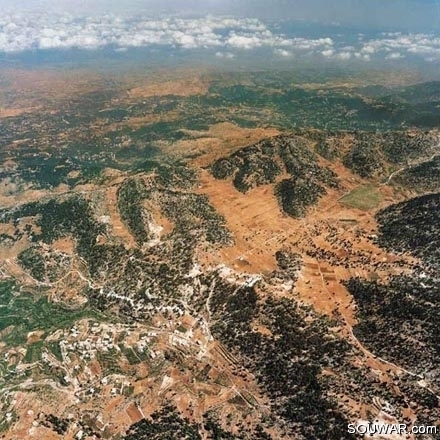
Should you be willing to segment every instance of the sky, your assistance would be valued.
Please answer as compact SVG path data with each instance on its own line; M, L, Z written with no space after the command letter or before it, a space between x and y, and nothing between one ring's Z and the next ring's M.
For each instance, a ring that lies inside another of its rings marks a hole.
M356 60L366 62L377 60L392 61L415 58L432 63L440 63L440 0L116 0L0 0L0 54L13 54L27 51L80 49L93 50L109 47L116 51L125 51L131 48L146 47L176 48L185 51L201 49L211 52L213 56L227 60L238 59L243 52L264 49L281 58L319 57L339 61ZM313 25L313 32L307 30L306 24Z
M103 14L107 13L124 14L141 14L155 15L168 13L189 15L233 15L240 18L247 17L258 18L264 20L275 20L284 19L308 21L318 23L340 23L346 25L386 29L390 28L409 31L431 30L440 29L440 0L0 0L0 9L10 9L14 10L25 9L30 10L63 11L76 14Z

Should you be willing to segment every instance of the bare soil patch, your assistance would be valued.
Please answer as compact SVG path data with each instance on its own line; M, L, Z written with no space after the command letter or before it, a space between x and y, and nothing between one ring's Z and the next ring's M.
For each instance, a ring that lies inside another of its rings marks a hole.
M189 96L201 94L206 94L209 88L210 82L206 76L182 69L181 71L173 72L160 71L143 78L138 76L134 82L138 85L128 89L127 94L129 99L136 99L157 96L175 95L176 96ZM133 77L129 83L133 84Z
M118 238L127 246L131 248L136 246L134 239L123 222L120 216L119 212L117 208L117 186L112 186L107 189L106 194L106 209L110 217L110 221L113 235Z
M75 245L72 239L68 237L64 237L57 240L52 243L52 247L57 250L66 253L70 255L73 255L75 247Z
M169 148L170 153L185 154L186 156L197 155L197 157L190 162L193 166L206 167L219 158L230 154L239 148L255 143L265 138L275 136L279 134L279 130L272 128L256 128L252 129L240 127L232 123L225 122L213 125L207 131L181 130L187 134L194 137L194 139L188 140L183 140L173 143Z

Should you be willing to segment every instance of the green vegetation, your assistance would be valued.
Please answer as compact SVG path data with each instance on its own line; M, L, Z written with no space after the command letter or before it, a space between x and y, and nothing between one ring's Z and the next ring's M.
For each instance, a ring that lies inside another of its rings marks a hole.
M419 374L425 374L436 369L440 348L438 343L440 332L438 324L440 317L438 302L440 295L440 288L436 279L427 277L422 285L417 277L398 275L390 278L389 282L383 284L376 281L370 281L359 278L351 278L346 283L346 287L355 298L358 309L357 313L358 323L354 328L355 335L374 353L388 360L411 370ZM424 393L416 399L420 405L425 405L436 411L431 417L438 417L440 413L438 398L430 393ZM434 383L438 382L434 372ZM429 284L429 289L423 286Z
M395 176L394 181L420 192L437 191L440 186L440 155L438 155L432 159L409 168Z
M283 211L291 216L296 218L303 217L306 212L306 208L313 205L318 202L319 198L326 193L325 188L318 184L314 184L312 181L304 179L293 178L289 179L283 179L280 183L276 185L275 193L279 200L279 203Z
M437 144L436 136L428 133L405 131L392 131L385 133L355 132L349 134L354 137L353 142L348 152L343 156L343 164L355 173L365 178L369 178L379 176L383 176L394 168L398 164L406 164L411 160L428 155L432 155L432 147Z
M32 183L35 188L54 188L61 184L65 184L72 188L76 185L93 181L95 181L101 177L103 169L111 164L107 161L79 159L77 156L73 157L65 155L57 151L51 153L47 158L40 155L35 156L27 154L20 157L18 169L21 178Z
M292 297L274 295L282 283L294 286L305 257L339 268L366 267L371 280L350 279L346 284L356 301L357 323L353 332L372 351L410 369L426 373L431 384L438 385L435 363L439 356L438 305L438 252L439 195L424 196L378 212L378 243L393 252L410 253L420 258L420 277L384 277L392 262L373 262L367 253L353 248L347 236L339 237L337 224L318 220L309 233L274 254L278 269L264 273L256 286L219 275L215 270L194 274L201 252L213 254L233 241L225 220L198 189L198 172L185 164L159 156L161 147L172 153L173 141L206 136L189 130L205 130L215 123L231 122L243 127L275 127L290 132L255 143L215 162L209 169L217 179L227 179L242 194L262 185L271 185L283 213L300 218L325 194L340 188L334 160L373 183L360 186L339 200L343 205L362 210L374 210L381 202L377 184L392 171L413 163L391 181L437 192L439 160L431 157L437 140L430 134L417 129L403 130L406 124L427 128L438 125L440 82L399 89L372 86L365 88L319 85L304 87L290 74L262 73L224 75L204 95L149 97L126 105L119 94L118 108L109 108L113 93L95 93L77 97L58 110L65 122L42 111L6 118L1 128L0 157L5 165L0 172L5 192L13 194L30 187L50 189L64 183L67 187L48 198L0 210L0 222L8 224L0 238L4 247L29 241L31 246L17 256L18 265L43 285L70 274L50 289L51 295L83 287L89 301L83 308L71 309L50 301L43 287L32 292L14 282L0 281L0 336L5 346L23 348L0 363L1 382L16 385L29 378L35 379L35 389L43 389L39 379L43 374L65 385L64 370L40 361L45 352L62 361L61 346L50 335L84 318L100 321L114 317L125 323L154 326L157 312L174 324L186 312L209 317L209 330L236 361L233 373L245 378L251 372L264 396L264 420L257 430L238 424L233 434L224 429L224 415L206 414L195 423L186 419L175 407L165 406L127 430L126 439L270 439L270 428L276 425L280 437L332 440L347 437L347 419L354 418L340 398L352 395L369 407L376 396L397 409L414 401L421 412L439 404L422 386L410 388L404 375L389 375L390 381L378 381L362 363L362 352L336 331L340 317L336 308L332 319L321 316ZM108 351L95 346L103 374L141 374L140 363L147 364L149 378L160 380L168 367L193 368L191 349L167 349L153 358L148 346L142 351L124 344L129 333L108 332L119 346ZM105 173L110 185L118 185L116 208L138 246L127 246L105 223L109 214L104 187L74 188L85 182L103 183L105 166L124 171L125 181ZM260 412L258 399L240 389L240 396L229 399L239 417L254 410L237 408L246 402ZM52 415L38 417L42 423L64 436L72 422ZM168 219L166 232L157 241L151 218L156 211ZM53 242L67 236L74 245L73 255L56 250ZM75 423L91 438L84 424L96 417L85 413ZM211 381L210 364L196 372L201 381ZM216 378L218 385L229 386L232 380L225 371ZM323 233L332 250L321 248L314 238ZM34 368L15 369L15 362L38 363ZM133 400L134 386L125 386L123 394ZM72 373L82 381L85 364ZM361 223L354 233L359 244L363 232ZM97 398L103 389L97 384L95 398L88 392L85 399ZM151 123L130 123L130 118L143 118ZM70 345L68 350L83 350L81 343ZM190 148L191 153L180 155L203 154L202 150ZM351 224L357 221L347 218L339 221ZM339 257L343 244L347 257ZM79 359L91 360L86 352ZM176 331L187 332L181 324ZM108 311L106 317L95 310Z
M369 178L378 175L383 174L384 172L383 158L380 150L377 145L373 142L371 138L364 139L356 139L354 145L351 147L349 152L344 156L343 161L344 166L345 166L357 174L364 178Z
M2 341L11 346L18 346L26 343L28 333L37 330L43 330L47 333L52 332L57 329L70 327L74 322L83 318L92 318L97 320L101 320L103 316L92 310L86 307L76 310L67 309L58 304L49 302L46 296L36 293L19 292L14 282L8 281L0 282L0 332L3 332ZM40 341L30 346L26 356L31 359L35 359L41 351ZM48 345L53 353L53 346Z
M181 416L175 408L171 406L165 406L159 411L154 412L151 416L151 419L144 419L132 425L123 440L161 440L170 439L193 440L201 440L197 425L192 423L187 419Z
M11 416L10 418L6 418L6 414L2 414L2 416L0 419L0 433L2 433L6 432L9 428L11 426L18 421L18 416L15 410L11 412Z
M169 191L164 193L161 205L164 213L167 217L175 223L175 233L180 235L182 238L191 236L198 232L197 236L205 238L208 242L212 243L229 244L231 239L229 231L225 228L225 220L209 203L208 196L192 193L185 193Z
M21 252L18 256L18 261L21 266L30 273L32 277L39 281L44 281L46 271L45 266L45 262L43 256L37 251L33 248L29 248Z
M344 130L354 131L365 130L372 134L410 127L426 129L437 127L440 116L439 94L440 82L432 82L396 88L377 86L360 87L354 86L329 87L326 82L336 74L328 71L322 75L293 72L265 72L231 73L211 78L212 84L206 94L194 96L153 96L130 105L115 108L107 100L115 96L116 90L104 90L77 96L63 108L62 118L68 125L44 112L35 112L2 120L0 148L0 161L11 159L17 164L13 177L21 184L27 182L38 188L52 188L64 183L71 188L78 184L99 181L106 167L127 171L134 171L144 162L161 156L160 146L191 137L185 130L207 130L210 125L227 121L243 127L273 126L284 130L313 128L337 131ZM413 142L397 142L391 133L387 138L383 152L390 162L405 160L405 155L418 154ZM363 168L374 172L375 156L359 147L346 160L346 164L364 163ZM320 140L315 147L319 155L331 160L340 154L333 144ZM123 121L155 114L157 121L133 128ZM301 82L322 82L317 88L302 87ZM173 111L173 120L162 121L159 117ZM96 134L97 119L104 130L105 136ZM6 147L16 140L22 140L13 150ZM0 171L0 179L10 176L9 171ZM116 130L112 126L115 122L120 124Z
M319 140L318 141L316 145L315 150L319 155L326 159L330 161L332 161L338 158L340 154L340 152L337 144L329 142L329 139L324 138Z
M330 364L341 373L338 367L349 350L348 344L341 339L329 337L328 325L323 318L317 316L309 309L288 298L277 298L269 294L263 299L256 292L256 287L242 286L238 287L216 276L214 291L210 302L213 322L212 332L235 356L239 356L242 364L254 374L260 386L269 396L272 414L278 416L293 438L333 439L352 438L346 431L346 421L344 415L325 391L327 386L321 375L321 369ZM266 335L253 330L252 323L262 321L270 332ZM286 262L283 255L279 260L284 267ZM343 385L348 386L350 379Z
M342 204L349 207L362 210L367 211L371 210L377 207L381 199L381 196L376 186L372 185L367 185L363 186L360 186L354 189L348 194L342 197L339 201Z
M166 161L164 160L160 162L156 160L147 159L145 160L140 160L134 168L134 171L139 172L147 172L155 174L155 183L157 187L189 189L195 185L198 177L198 173L196 169L189 167L183 162L178 160L174 161Z
M111 374L122 374L122 370L119 365L119 361L120 357L115 348L106 352L100 352L102 351L97 352L96 357L100 364L103 371L103 377Z
M356 301L356 313L357 323L353 330L357 338L374 354L403 367L418 375L417 379L406 381L401 387L410 400L424 410L417 414L417 423L426 423L440 417L438 392L438 359L440 351L438 342L440 335L438 323L440 318L439 308L440 288L438 280L440 255L439 250L440 194L428 194L390 206L378 212L376 216L379 231L378 244L391 252L410 253L419 259L411 275L392 275L384 282L362 279L358 277L347 280L345 285ZM418 378L428 378L432 388L421 387Z
M309 149L310 142L306 137L281 135L273 138L264 140L240 150L225 158L221 158L212 164L211 169L213 176L219 179L232 178L232 182L236 189L244 193L254 187L275 182L277 176L284 172L292 176L277 183L274 190L282 210L292 217L300 217L304 216L308 207L316 203L322 195L326 194L326 187L333 188L338 186L337 176L333 171L318 164L318 156Z
M29 345L27 348L26 354L23 360L26 363L33 363L38 361L41 359L42 349L44 341L38 341Z
M52 414L47 414L49 415L46 415L45 419L42 423L42 425L52 429L53 429L57 434L65 436L63 435L67 432L69 425L69 421L68 419L64 419L57 417Z
M283 173L290 174L291 178L285 178L277 183L274 190L282 210L289 215L295 217L303 217L308 208L317 203L320 197L327 193L327 188L338 188L338 180L336 174L328 167L321 165L313 149L320 155L330 161L341 155L343 164L353 172L365 178L383 177L399 164L421 157L430 152L437 141L433 134L420 132L392 132L384 133L354 132L331 132L315 130L297 129L294 134L277 136L246 147L226 157L218 159L211 165L210 170L216 179L230 179L237 190L244 193L257 186L274 183L277 177ZM341 203L362 210L376 209L380 201L380 194L372 184L356 189L341 199ZM439 164L434 159L415 168L400 177L408 182L417 182L419 187L434 188L438 181L435 171Z
M142 351L136 350L133 348L125 345L121 343L122 344L118 344L118 345L121 350L121 351L129 363L131 365L135 365L148 361L149 357L148 353L149 349L147 348Z
M149 233L146 229L145 218L147 214L141 205L142 201L146 198L146 188L141 179L128 178L122 183L118 190L118 209L122 219L135 239L138 245L142 245L142 243L148 241L149 237Z
M29 237L34 243L43 242L49 244L60 238L69 236L76 241L76 252L89 263L90 273L94 275L102 265L111 262L121 254L121 246L97 245L97 236L105 234L106 226L95 219L91 203L78 194L64 199L53 198L46 202L33 202L19 206L15 209L7 209L0 211L0 222L11 222L18 225L21 217L34 217L36 226L41 229L37 233L30 228ZM20 257L20 262L25 268L34 272L41 280L44 276L43 261L35 250L27 250ZM48 280L54 280L57 276L58 270L52 269L47 274ZM53 259L59 266L60 256L53 255ZM36 267L31 266L35 261Z
M379 244L385 248L397 252L408 252L423 260L428 267L432 267L437 273L440 268L440 236L439 232L440 218L440 193L435 193L413 198L408 200L388 207L378 212L376 216L380 234L378 240Z
M51 353L52 354L53 354L58 361L62 362L63 360L61 349L59 342L55 342L46 342L45 345Z
M38 281L43 282L53 282L62 277L70 267L71 257L61 252L51 251L43 251L39 245L33 245L26 249L19 254L17 259L20 266L34 278Z
M22 205L15 209L8 209L0 211L0 222L18 222L21 217L35 217L37 226L41 229L41 232L32 234L32 238L34 242L42 241L50 245L53 241L66 236L71 236L78 239L77 247L78 251L81 255L86 255L96 243L96 237L105 232L105 226L99 223L94 219L92 210L90 204L82 196L76 195L63 200L53 199L46 202L33 202ZM23 265L30 260L28 258L34 259L39 258L32 252L30 255L25 254L22 258Z

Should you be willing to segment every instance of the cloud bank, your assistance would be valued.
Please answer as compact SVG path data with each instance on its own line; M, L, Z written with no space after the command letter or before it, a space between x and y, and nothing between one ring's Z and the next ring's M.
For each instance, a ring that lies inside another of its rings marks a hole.
M349 45L342 34L323 36L319 38L298 37L281 33L259 19L251 18L237 18L208 16L201 18L169 18L154 19L143 17L124 17L110 14L98 16L82 17L65 13L57 15L42 12L5 14L0 17L0 53L9 53L56 49L71 49L75 48L92 50L112 46L117 52L136 47L170 47L184 50L203 49L211 50L214 56L233 60L238 52L260 49L270 49L275 56L286 59L299 56L314 56L342 61L355 60L369 61L375 59L395 61L410 56L417 56L427 61L434 62L440 61L440 36L426 33L381 33L372 38L367 39L360 33L353 43L353 35Z
M210 14L218 16L231 16L243 18L252 16L260 19L273 21L286 20L323 24L339 23L353 27L372 30L397 30L407 32L421 32L440 29L440 6L438 0L370 0L366 1L356 0L204 0L15 0L1 0L2 15L8 9L15 11L46 11L88 16L109 13L121 16L134 16L145 15L157 17L161 14L198 17Z

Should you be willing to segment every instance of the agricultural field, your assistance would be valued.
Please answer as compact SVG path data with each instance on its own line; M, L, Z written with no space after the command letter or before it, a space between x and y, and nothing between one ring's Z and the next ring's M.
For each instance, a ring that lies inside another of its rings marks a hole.
M368 186L358 187L354 189L349 193L340 199L340 203L349 207L367 211L376 208L379 204L381 199L380 194L376 187L372 185L366 185Z

